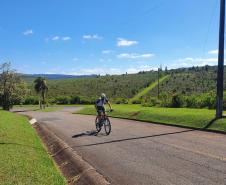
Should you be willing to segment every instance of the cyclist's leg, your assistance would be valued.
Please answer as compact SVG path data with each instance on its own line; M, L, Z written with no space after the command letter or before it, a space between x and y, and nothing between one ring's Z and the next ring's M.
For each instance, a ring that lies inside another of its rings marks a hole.
M101 118L101 110L99 106L97 106L97 113L98 115L97 114L98 117L99 122Z
M103 105L102 109L103 113L103 117L105 120L106 116L105 107Z

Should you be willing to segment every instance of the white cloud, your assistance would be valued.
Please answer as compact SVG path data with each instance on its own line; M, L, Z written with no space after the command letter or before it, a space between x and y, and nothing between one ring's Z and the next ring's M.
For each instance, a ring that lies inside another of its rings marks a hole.
M83 35L83 39L90 40L102 40L103 38L103 37L96 34L92 34L94 35Z
M218 49L214 50L212 50L208 51L208 54L218 54Z
M53 39L51 40L56 41L60 39L60 37L59 36L55 36L51 38Z
M67 41L71 40L71 37L67 36L62 37L60 36L54 36L52 37L48 38L50 37L45 38L45 41L48 42L51 40L54 41L62 40L63 41Z
M34 33L32 29L30 29L25 31L24 30L23 35L28 36L29 35L33 35Z
M140 66L135 68L135 67L128 68L126 72L130 74L135 73L137 73L141 71L148 71L153 70L157 71L158 69L158 68L147 65L144 65Z
M113 52L112 50L104 50L103 49L102 54L109 54Z
M174 63L169 66L171 68L190 67L195 66L215 65L217 65L217 63L218 59L216 58L198 58L186 57L188 58L183 58L175 60Z
M62 37L62 40L65 41L71 40L71 37L67 36L66 37Z
M133 53L122 53L116 56L120 59L145 59L150 58L154 56L154 54L150 53L141 54Z
M218 49L214 50L212 50L208 51L208 54L218 54ZM225 50L224 49L224 51L225 51Z
M138 44L138 41L129 40L122 38L118 38L117 41L117 46L119 47L130 46Z

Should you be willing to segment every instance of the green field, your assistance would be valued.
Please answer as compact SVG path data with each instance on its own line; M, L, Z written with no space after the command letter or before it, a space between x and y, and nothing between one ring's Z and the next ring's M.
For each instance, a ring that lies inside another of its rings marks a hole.
M47 153L45 149L40 140L31 126L28 122L27 118L8 112L2 111L0 110L0 162L0 184L3 185L23 184L24 185L62 185L66 184L66 181L56 166Z
M114 111L108 114L113 117L124 118L143 121L165 124L166 124L182 126L194 128L205 128L213 119L215 114L215 110L201 109L176 108L166 108L148 107L144 107L140 105L113 105L113 107ZM226 132L226 119L221 119L216 121L206 129L211 130L222 131ZM86 106L81 110L75 113L82 114L92 114L90 115L96 114L95 110L93 106Z

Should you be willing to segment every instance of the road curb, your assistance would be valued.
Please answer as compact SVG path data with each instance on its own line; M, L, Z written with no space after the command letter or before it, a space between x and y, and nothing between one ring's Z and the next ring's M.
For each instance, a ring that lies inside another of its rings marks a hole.
M47 148L49 153L53 158L68 181L68 184L73 185L109 185L110 183L99 173L92 166L82 159L82 157L80 156L68 145L52 132L44 123L37 122L33 124L33 126L37 132L40 137L45 144Z

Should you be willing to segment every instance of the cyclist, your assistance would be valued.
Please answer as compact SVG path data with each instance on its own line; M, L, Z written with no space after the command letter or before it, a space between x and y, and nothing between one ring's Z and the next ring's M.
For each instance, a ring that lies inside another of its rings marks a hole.
M100 97L100 98L95 101L95 107L97 111L99 118L101 117L101 112L103 112L104 117L105 115L105 109L104 104L108 104L111 112L113 109L112 110L112 106L110 102L107 98L105 94L103 92Z

